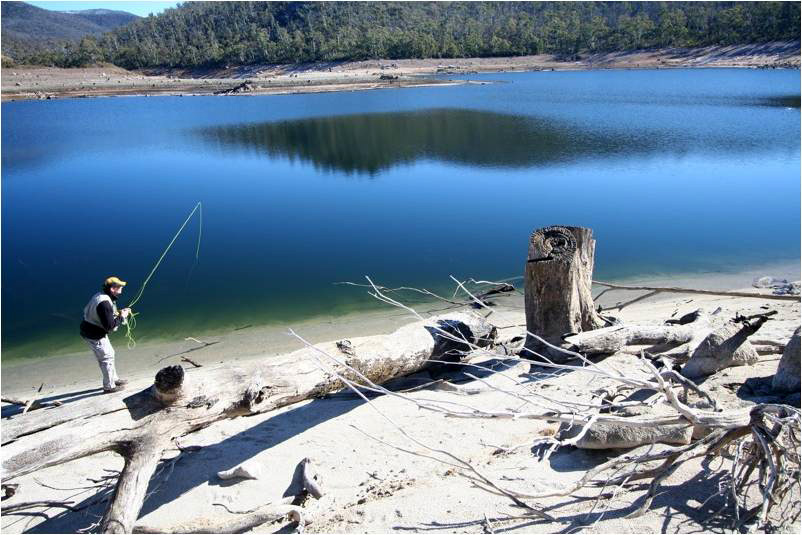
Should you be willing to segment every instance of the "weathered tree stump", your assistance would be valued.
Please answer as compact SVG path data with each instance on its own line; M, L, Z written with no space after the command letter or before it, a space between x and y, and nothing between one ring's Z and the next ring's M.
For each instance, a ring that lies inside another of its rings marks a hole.
M591 293L592 274L594 265L595 242L591 229L579 227L551 226L534 231L530 238L525 273L525 304L526 324L528 333L522 356L533 359L538 353L551 359L563 359L564 355L550 349L531 335L536 335L555 345L561 345L563 335L587 331L602 327L605 323L595 310Z

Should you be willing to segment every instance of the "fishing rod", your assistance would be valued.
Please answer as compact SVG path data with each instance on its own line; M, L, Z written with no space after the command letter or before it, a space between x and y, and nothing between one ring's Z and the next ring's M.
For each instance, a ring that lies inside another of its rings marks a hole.
M189 214L161 255L146 278L136 296L127 308L132 308L141 298L145 288L175 242L195 213L198 212L199 218L199 230L195 256L195 263L199 258L199 253L202 234L202 203L199 201ZM132 349L136 346L136 342L133 336L133 331L136 326L136 317L139 313L134 313L132 309L131 313L125 322L126 328L127 349Z

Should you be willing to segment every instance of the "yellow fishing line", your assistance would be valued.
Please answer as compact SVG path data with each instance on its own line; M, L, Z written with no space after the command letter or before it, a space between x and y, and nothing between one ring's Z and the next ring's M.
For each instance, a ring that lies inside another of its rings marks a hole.
M141 297L146 286L171 248L194 214L197 211L199 215L199 231L195 259L196 263L199 257L199 252L202 234L202 203L198 202L182 224L155 264L153 268L143 283L138 293L134 299L127 307L132 308L134 304L138 302ZM132 333L136 326L136 321L135 316L139 314L132 311L125 323L126 327L126 335L128 349L132 349L137 345Z

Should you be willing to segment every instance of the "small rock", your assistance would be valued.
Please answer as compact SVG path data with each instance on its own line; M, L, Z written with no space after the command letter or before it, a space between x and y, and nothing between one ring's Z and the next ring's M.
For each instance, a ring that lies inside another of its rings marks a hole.
M776 295L800 295L800 281L790 282L785 279L781 279L768 276L764 276L753 280L752 286L758 288L770 288L774 291L772 293Z

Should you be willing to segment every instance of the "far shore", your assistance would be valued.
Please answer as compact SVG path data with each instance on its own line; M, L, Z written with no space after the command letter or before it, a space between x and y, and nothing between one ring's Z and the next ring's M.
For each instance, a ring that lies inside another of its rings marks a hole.
M194 363L204 366L231 364L241 365L255 359L267 358L299 349L301 342L287 334L290 328L313 344L345 338L389 333L415 319L409 312L389 306L385 309L364 311L335 316L318 316L300 322L250 326L244 329L189 334L168 339L144 342L128 350L124 336L118 333L111 336L116 350L118 373L138 383L147 384L161 367L178 364L192 370ZM59 392L92 390L99 387L100 375L96 363L87 350L32 359L22 359L3 362L2 391L5 396L26 398L43 384L42 396ZM736 290L767 294L770 290L751 288L754 278L767 276L794 281L800 280L800 262L776 262L737 271L679 274L660 276L633 277L611 281L626 285L665 286L712 290ZM523 317L523 289L521 280L512 281L519 291L501 303L504 314ZM616 290L605 293L599 303L606 307L630 300L648 292ZM671 301L689 303L701 296L688 294L662 293L639 302L644 304ZM414 308L425 317L449 312L447 303L433 301L415 304ZM594 296L603 289L594 287Z
M285 65L255 65L209 69L150 69L130 71L112 65L71 69L29 66L2 68L2 100L171 95L177 96L208 95L242 95L307 93L448 85L473 82L452 77L480 73L620 69L712 68L800 68L800 42L775 42L761 44L696 48L673 48L576 55L568 57L547 54L530 56L487 58L458 58L348 61Z

